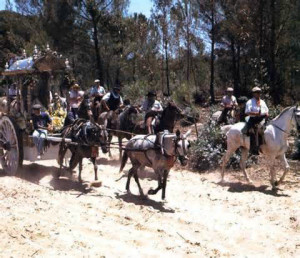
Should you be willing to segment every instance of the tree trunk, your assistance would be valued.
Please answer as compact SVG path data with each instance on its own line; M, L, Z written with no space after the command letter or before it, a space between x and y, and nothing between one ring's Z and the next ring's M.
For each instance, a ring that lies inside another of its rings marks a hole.
M214 84L214 60L215 42L215 6L213 1L211 12L211 51L210 70L211 74L210 83L210 92L211 102L214 103L215 103Z
M235 42L233 38L231 38L231 42L230 46L232 58L232 76L234 84L234 91L236 95L236 91L238 87L237 83L236 72L237 68L236 70L236 61L235 46Z
M241 94L241 85L240 68L240 51L241 47L239 43L238 42L237 51L237 65L236 70L237 84L235 92L236 96L238 96L238 98Z
M169 41L165 40L165 54L166 68L166 72L167 88L167 93L169 97L170 95L170 91L169 76L169 65L168 50L168 42Z
M97 64L98 78L100 81L101 85L104 85L103 67L103 66L100 53L98 37L98 31L96 17L94 17L92 18L93 28L93 34L94 44L96 59Z
M186 0L185 3L185 7L186 25L186 33L187 51L187 72L186 76L187 82L189 81L190 77L190 62L191 58L190 57L191 53L190 40L190 26L189 19L190 19L189 15L188 4Z
M276 66L275 53L276 41L276 37L275 32L276 26L275 21L276 23L275 4L275 0L271 0L270 4L271 20L271 29L270 48L270 79L271 93L274 103L275 104L279 104L280 99L279 94L281 94L277 91L276 74Z

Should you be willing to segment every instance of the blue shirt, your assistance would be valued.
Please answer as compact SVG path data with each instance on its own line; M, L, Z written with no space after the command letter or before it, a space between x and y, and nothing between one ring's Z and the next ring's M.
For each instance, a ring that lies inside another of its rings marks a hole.
M40 115L35 115L34 113L32 117L33 123L33 125L35 130L40 129L40 127L47 127L51 122L52 121L50 117L47 113L42 112Z

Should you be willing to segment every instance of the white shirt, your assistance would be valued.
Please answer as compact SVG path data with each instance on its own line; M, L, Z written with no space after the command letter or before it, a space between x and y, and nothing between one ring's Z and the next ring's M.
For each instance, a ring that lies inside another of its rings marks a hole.
M123 100L121 96L120 95L113 92L109 92L105 94L102 99L105 101L108 101L112 93L114 97L115 98L119 98L120 96L120 105L123 105Z
M73 98L82 97L83 99L84 92L82 91L75 91L71 90L69 93L70 99L70 104L71 108L78 108L81 102L81 100L71 100L71 98Z
M90 96L97 95L103 96L106 92L104 88L105 87L100 86L98 89L98 86L93 86L90 91Z
M261 111L261 115L265 115L268 114L269 110L265 102L266 101L264 101L260 99L259 104L258 104L256 99L255 98L251 98L253 99L248 100L246 104L246 106L245 113L247 114L251 112L259 113L259 111Z
M155 100L152 105L149 102L147 98L143 103L141 108L143 112L144 111L147 112L151 110L152 111L163 111L163 109L159 101Z
M222 103L224 106L231 105L231 106L236 105L236 106L238 105L237 102L236 97L232 95L230 98L228 95L224 96L222 99Z

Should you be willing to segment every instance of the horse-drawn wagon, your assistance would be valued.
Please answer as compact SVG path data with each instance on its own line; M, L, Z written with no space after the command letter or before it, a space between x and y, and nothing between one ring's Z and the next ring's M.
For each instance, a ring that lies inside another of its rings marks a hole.
M10 175L15 175L19 167L22 166L23 160L35 161L37 157L37 151L34 144L32 136L33 129L32 116L32 106L39 103L46 111L50 109L51 101L51 91L56 92L69 88L67 80L70 70L68 59L64 59L55 52L51 51L48 46L44 52L40 52L35 46L33 57L27 57L24 50L23 56L12 59L6 64L5 69L2 74L6 83L6 96L1 99L0 136L0 160L4 171ZM43 160L56 159L58 154L59 144L62 140L59 134L49 134L46 140L45 150L44 155L40 158ZM64 139L65 143L72 140Z

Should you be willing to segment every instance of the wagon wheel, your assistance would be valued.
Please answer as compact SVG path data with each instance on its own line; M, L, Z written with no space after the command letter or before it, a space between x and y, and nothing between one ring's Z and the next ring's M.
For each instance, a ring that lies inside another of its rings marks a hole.
M16 124L9 117L5 116L0 119L0 159L2 166L3 170L9 175L14 176L17 172L18 168L22 165L23 157L22 153L23 153L21 138L19 130Z

